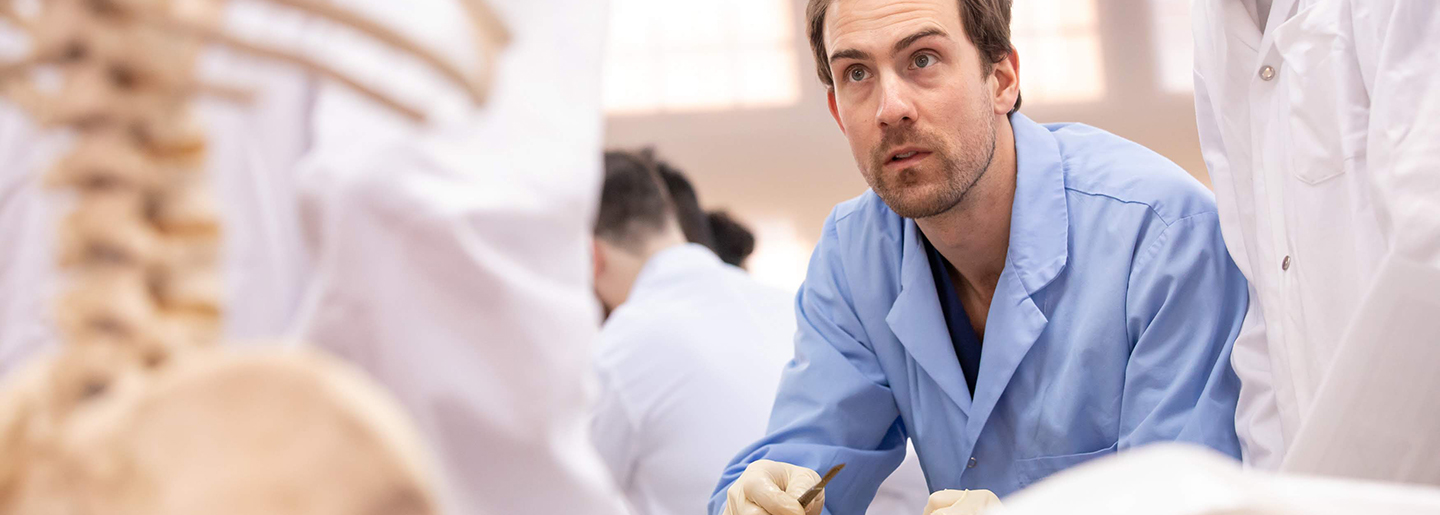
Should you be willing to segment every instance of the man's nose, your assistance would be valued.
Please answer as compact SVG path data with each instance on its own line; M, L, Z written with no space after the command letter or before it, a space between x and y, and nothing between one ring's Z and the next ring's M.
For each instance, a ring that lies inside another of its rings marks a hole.
M894 75L880 77L880 100L876 117L882 126L893 126L915 122L916 114L911 96L911 92L905 83Z

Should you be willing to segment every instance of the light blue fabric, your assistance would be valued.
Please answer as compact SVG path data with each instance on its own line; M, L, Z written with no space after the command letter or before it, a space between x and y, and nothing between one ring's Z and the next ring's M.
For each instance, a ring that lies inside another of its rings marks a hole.
M906 438L912 438L932 491L945 488L990 489L1002 497L1065 468L1124 449L1160 441L1193 442L1239 458L1239 446L1233 423L1239 383L1228 361L1247 306L1247 284L1225 251L1212 194L1177 166L1137 144L1080 124L1039 125L1016 113L1012 118L1019 163L1008 256L988 316L975 400L971 399L943 318L927 258L916 224L893 213L872 191L838 206L827 220L796 303L799 324L795 358L788 366L772 413L768 437L739 453L722 477L709 507L713 515L722 512L727 487L755 459L772 459L823 471L838 463L848 464L827 488L826 512L837 515L861 515L881 482L904 458Z

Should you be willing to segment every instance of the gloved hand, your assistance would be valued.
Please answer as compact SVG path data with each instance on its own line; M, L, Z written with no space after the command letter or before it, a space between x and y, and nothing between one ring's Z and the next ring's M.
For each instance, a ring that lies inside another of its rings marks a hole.
M725 515L820 515L825 497L823 491L806 506L802 508L796 499L821 480L821 476L813 470L795 465L767 460L759 460L751 463L727 491Z
M932 493L922 515L978 515L990 508L1002 506L999 499L992 491L983 490L943 490Z

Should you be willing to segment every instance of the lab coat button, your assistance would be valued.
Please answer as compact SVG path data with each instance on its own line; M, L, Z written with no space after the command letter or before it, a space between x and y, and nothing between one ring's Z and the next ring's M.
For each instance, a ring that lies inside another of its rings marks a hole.
M968 463L967 468L975 468L977 464L977 462L976 458L972 457L970 457Z
M1260 71L1260 78L1265 81L1270 81L1274 79L1276 75L1276 72L1273 66L1265 65Z
M1281 266L1283 271L1287 271L1290 267L1291 263L1291 257L1287 255L1283 258Z

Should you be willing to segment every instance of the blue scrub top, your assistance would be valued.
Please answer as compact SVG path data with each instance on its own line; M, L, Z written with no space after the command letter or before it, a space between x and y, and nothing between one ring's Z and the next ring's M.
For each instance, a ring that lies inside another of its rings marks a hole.
M1232 344L1241 327L1248 299L1246 282L1225 251L1212 194L1179 167L1143 147L1097 129L1077 124L1038 125L1019 113L1011 118L1016 143L1017 177L1006 262L990 307L974 393L969 392L940 304L932 269L916 224L895 214L871 191L836 207L826 222L796 301L798 325L794 358L785 371L765 438L740 452L723 473L709 507L712 514L722 513L726 489L751 461L768 458L822 471L839 462L848 465L827 487L825 511L838 515L863 514L878 486L904 458L906 439L912 440L931 490L988 488L1002 497L1066 468L1153 441L1193 442L1239 458L1239 444L1233 424L1239 381L1228 363Z
M959 297L958 292L948 273L950 266L943 256L922 234L940 305L958 361L970 392L973 396L978 375L982 348L981 339L976 333Z

